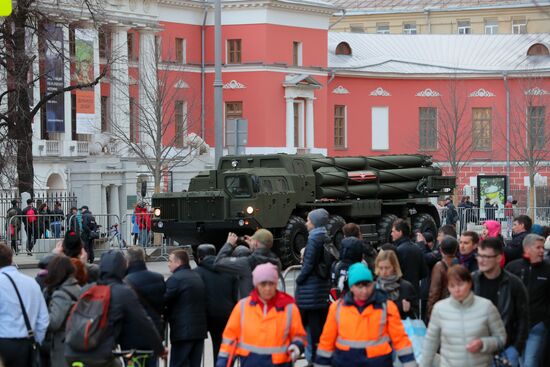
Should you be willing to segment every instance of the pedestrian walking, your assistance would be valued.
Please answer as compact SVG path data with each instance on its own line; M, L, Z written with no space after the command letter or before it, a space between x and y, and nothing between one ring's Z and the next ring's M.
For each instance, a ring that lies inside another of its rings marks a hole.
M38 216L38 212L34 205L34 200L31 198L27 200L27 208L23 209L22 213L24 220L25 228L27 236L27 243L26 247L27 255L31 256L33 248L39 235Z
M53 215L52 220L50 227L52 236L54 238L60 238L63 230L63 225L64 213L60 202L56 201L54 205L54 208L52 212Z
M206 296L204 283L199 275L191 270L189 263L189 256L185 250L179 249L172 252L169 256L168 266L172 274L166 282L166 292L164 297L166 308L166 318L170 326L170 340L172 345L170 355L170 367L200 367L204 346L204 340L207 336L206 305Z
M94 217L92 213L86 204L80 208L81 219L82 223L81 230L81 236L88 258L88 263L93 263L95 258L94 253L93 241L97 238L97 225ZM77 223L79 218L77 217Z
M531 229L533 223L531 218L526 215L520 215L515 217L512 224L512 240L505 246L504 251L506 258L506 262L507 264L517 259L521 259L524 252L523 243L526 236L530 233Z
M331 297L337 299L350 290L349 289L347 280L348 278L348 271L350 266L355 263L362 261L364 249L362 241L355 237L346 237L341 241L340 248L340 257L338 261L333 264L331 275Z
M39 232L39 238L49 238L50 234L49 227L50 229L51 215L52 213L48 206L48 204L44 202L40 206L38 210L39 218L38 216Z
M416 366L411 342L405 332L400 317L399 310L393 301L388 300L384 292L375 288L372 273L364 263L356 263L349 268L348 277L350 292L346 293L343 298L331 304L326 322L323 329L315 361L315 366L324 367L349 367L353 366L392 367L393 363L392 350L397 356L404 367Z
M544 245L545 239L539 235L529 234L523 238L523 258L510 262L505 269L520 278L528 291L529 307L529 332L523 356L523 366L541 367L545 342L548 332L548 326L550 322L549 306L550 302L550 263L544 260Z
M17 199L11 200L12 207L7 210L6 217L6 230L11 243L11 247L14 253L17 255L19 254L19 246L21 226L21 218L22 212L19 207L20 203Z
M445 223L446 225L450 225L456 228L456 225L459 219L459 216L456 208L451 197L447 197L445 200L445 209L446 207L445 216Z
M308 332L308 338L311 342L311 357L313 362L315 358L317 347L327 315L329 304L330 278L324 279L318 270L324 250L324 245L329 239L325 226L328 222L329 214L325 209L316 209L308 213L306 225L309 232L308 240L305 248L303 264L300 272L296 280L296 291L295 289L296 303L300 311L302 321Z
M449 236L444 236L441 242L439 249L443 258L435 264L432 271L428 298L426 319L429 319L434 306L437 302L448 297L449 295L448 286L447 272L450 267L458 263L456 257L456 253L459 245L457 240L453 237Z
M441 358L441 366L491 367L493 362L493 354L499 351L504 347L506 340L506 332L498 311L491 301L475 295L472 291L472 278L468 270L460 265L454 265L447 271L449 297L435 304L430 318L420 363L421 367L431 367L438 350Z
M424 259L424 254L422 250L410 240L411 230L409 224L400 219L395 221L392 225L391 237L396 248L396 252L403 275L403 278L412 284L417 294L419 293L421 280L427 277L427 266Z
M401 319L409 318L414 319L419 318L419 309L418 296L412 284L404 279L402 273L396 254L392 251L386 251L382 250L378 255L375 262L375 273L377 276L376 283L376 287L386 293L387 299L392 301L397 305Z
M278 275L278 268L269 262L257 266L253 272L253 283L255 288L248 297L240 300L233 310L223 334L223 341L215 367L232 366L234 361L239 360L241 367L290 367L303 351L306 342L304 329L301 322L300 313L291 296L277 289Z
M0 243L0 358L3 362L4 367L33 367L36 356L35 343L41 344L44 339L49 322L48 310L43 296L39 286L34 279L18 271L16 267L12 265L13 251L4 243Z
M505 346L500 355L508 360L512 367L519 367L519 356L523 353L529 330L529 306L527 290L519 278L505 270L501 269L500 263L503 253L503 245L499 238L489 237L481 241L478 251L477 259L480 269L473 274L473 290L476 295L490 300L498 310L505 326L507 337Z
M466 231L461 234L459 242L459 253L458 257L460 265L466 267L470 273L475 272L478 268L478 264L476 260L477 252L477 248L479 241L479 236L476 232L470 231Z
M214 359L216 361L221 344L223 332L233 308L237 302L239 293L237 277L228 273L223 273L216 270L214 264L216 256L216 249L214 245L210 244L202 244L197 247L197 268L193 269L200 276L204 283L206 291L207 315L207 328L212 341Z
M48 263L47 274L44 281L46 286L44 290L44 294L48 308L50 321L45 344L42 349L48 348L50 357L49 362L52 367L59 367L68 366L64 354L65 328L67 319L71 309L79 297L81 289L77 281L74 276L75 269L70 259L63 255L55 255Z
M139 226L136 213L137 211L137 203L134 207L134 210L132 214L131 221L132 224L131 233L133 243L134 247L137 243L139 236Z

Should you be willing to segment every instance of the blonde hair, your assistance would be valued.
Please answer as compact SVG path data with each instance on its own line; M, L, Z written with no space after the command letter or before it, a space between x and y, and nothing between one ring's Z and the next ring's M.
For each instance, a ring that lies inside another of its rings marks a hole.
M397 257L394 251L392 250L381 250L378 254L375 260L375 274L379 276L379 262L384 261L389 261L392 266L394 269L395 274L399 277L403 276L401 268Z

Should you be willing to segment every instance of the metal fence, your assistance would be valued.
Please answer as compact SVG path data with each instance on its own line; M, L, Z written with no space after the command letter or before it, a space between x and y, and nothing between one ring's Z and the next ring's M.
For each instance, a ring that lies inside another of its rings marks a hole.
M66 192L50 192L48 193L36 193L34 197L35 203L35 207L39 208L42 203L46 203L51 211L57 201L60 203L64 214L68 214L71 207L77 207L77 198L74 193ZM14 195L11 193L0 192L0 215L5 215L12 206L11 201L15 199L19 200L21 202L21 197L18 195ZM26 203L20 203L20 208L22 209L26 207Z
M512 186L507 194L513 196L514 200L517 200L519 206L525 207L529 202L529 187ZM550 206L550 186L536 186L535 189L536 207L546 207ZM462 196L470 196L472 202L477 203L478 197L478 187L468 187L462 189Z

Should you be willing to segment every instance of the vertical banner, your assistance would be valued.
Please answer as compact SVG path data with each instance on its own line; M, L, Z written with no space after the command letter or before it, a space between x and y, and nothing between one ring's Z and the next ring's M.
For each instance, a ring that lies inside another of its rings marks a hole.
M93 30L85 29L75 29L75 69L74 82L80 84L89 83L94 80L94 34ZM78 134L92 134L100 130L96 127L95 104L95 96L94 87L89 88L76 91L76 129Z
M46 94L50 94L64 87L63 29L61 26L54 24L49 24L45 26L47 40L45 40L44 58L45 76L45 88ZM64 94L62 93L49 100L46 104L45 108L46 112L46 128L47 132L64 132Z

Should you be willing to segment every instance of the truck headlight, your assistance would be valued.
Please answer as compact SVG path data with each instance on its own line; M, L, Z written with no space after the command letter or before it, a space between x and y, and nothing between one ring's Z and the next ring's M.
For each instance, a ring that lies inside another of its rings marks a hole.
M161 209L159 208L155 208L153 213L155 213L153 214L157 217L160 217L161 213Z
M246 213L250 215L252 215L254 212L254 208L252 206L248 206L246 209Z

